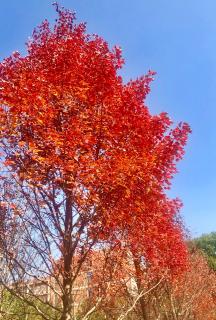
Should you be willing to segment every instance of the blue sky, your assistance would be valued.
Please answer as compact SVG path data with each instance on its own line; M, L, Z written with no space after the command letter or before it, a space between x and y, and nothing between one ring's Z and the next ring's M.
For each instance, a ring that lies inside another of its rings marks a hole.
M185 157L179 166L179 173L173 181L173 187L169 195L181 197L184 207L182 211L185 221L193 236L216 230L216 128L215 124L216 116L216 1L212 0L107 0L59 0L60 4L76 11L78 20L87 22L89 33L97 33L105 38L112 45L116 44L121 45L126 62L122 74L125 80L136 77L147 72L148 68L156 71L157 75L152 87L152 91L148 99L148 104L152 113L166 111L175 122L186 121L190 124L193 131L188 144ZM55 17L55 13L49 0L2 0L0 14L0 59L17 50L24 52L24 44L32 32L33 28L46 18L53 22Z

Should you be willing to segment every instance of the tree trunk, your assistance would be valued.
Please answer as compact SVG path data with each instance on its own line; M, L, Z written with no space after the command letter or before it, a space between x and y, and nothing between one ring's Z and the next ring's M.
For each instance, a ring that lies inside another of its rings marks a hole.
M63 306L63 312L61 316L60 320L73 320L74 318L74 317L73 298L71 290L71 280L69 278L68 281L65 281L64 291L65 291L62 298ZM70 280L70 284L69 281L69 279ZM68 284L65 283L68 282Z
M73 219L72 214L72 199L71 195L67 195L66 203L65 216L65 220L64 222L65 226L63 244L63 259L64 263L63 276L63 296L62 294L63 311L60 320L70 320L74 319L73 301L72 288L72 259L73 255L72 248L72 223Z
M138 295L142 290L142 285L141 281L142 271L140 267L139 261L133 253L134 261L134 263L136 275L136 280L138 292ZM146 298L142 297L141 297L139 301L141 313L141 316L143 320L148 320L149 317L148 316L145 300L144 299Z

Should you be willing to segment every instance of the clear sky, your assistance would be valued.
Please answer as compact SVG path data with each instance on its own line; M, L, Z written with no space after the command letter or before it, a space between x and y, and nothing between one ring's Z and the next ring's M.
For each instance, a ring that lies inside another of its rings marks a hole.
M157 71L157 77L152 86L152 91L148 99L148 104L152 113L166 111L175 122L186 121L190 124L193 131L188 144L185 157L179 167L179 173L173 181L171 196L179 196L185 205L182 211L186 224L194 236L216 230L216 84L216 0L70 0L58 0L59 4L76 11L78 20L87 22L89 32L101 35L112 45L117 44L122 47L126 63L123 73L124 80L136 77L147 72L148 68ZM24 44L32 32L33 28L46 18L53 22L55 17L55 13L50 0L2 0L0 10L0 59L17 50L24 52Z

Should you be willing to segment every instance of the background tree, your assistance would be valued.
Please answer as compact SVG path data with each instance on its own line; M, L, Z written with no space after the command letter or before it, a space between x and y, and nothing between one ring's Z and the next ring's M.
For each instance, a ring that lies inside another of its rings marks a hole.
M216 271L216 232L213 232L209 234L205 234L199 237L192 240L192 244L196 246L199 249L203 251L206 256L210 267L215 271Z
M61 320L73 319L74 296L73 289L75 282L91 252L98 249L127 251L131 252L135 260L146 265L169 269L173 272L183 268L186 262L187 252L183 238L184 232L178 214L181 205L179 200L168 200L165 190L170 187L170 181L176 170L176 162L182 158L187 137L190 130L187 124L181 122L175 129L166 113L152 116L144 102L146 96L149 92L154 73L150 72L145 76L125 84L117 72L123 63L120 48L109 49L108 45L101 37L88 35L84 24L75 24L74 14L55 5L58 16L55 26L52 30L46 20L34 31L32 39L27 46L27 55L22 57L17 51L0 63L0 132L2 179L8 186L12 195L6 199L6 203L9 221L22 228L22 235L19 240L20 248L17 252L7 243L10 233L10 228L4 229L2 250L4 261L8 263L11 281L17 285L11 286L1 281L13 294L30 305L43 319L51 319L39 306L43 302L28 285L28 294L22 290L32 280L48 285L50 289L63 302L57 306L50 301L45 302L61 314Z
M215 273L210 269L204 256L198 251L193 251L190 256L190 260L187 271L184 272L174 278L171 278L164 282L161 287L156 289L150 302L153 303L151 310L155 312L149 319L165 319L188 320L197 319L195 320L207 319L212 320L216 318L216 306L215 302L216 282Z
M108 299L106 307L102 306L100 315L101 319L116 319L121 320L125 319L129 320L140 319L153 320L157 319L164 320L199 320L206 319L211 320L216 319L216 302L215 298L216 290L216 279L215 272L209 268L208 263L203 254L194 249L190 254L189 261L187 269L182 272L175 275L170 275L170 273L164 274L158 282L155 281L155 273L151 274L149 269L143 270L140 276L140 282L142 282L143 293L140 295L138 290L134 290L134 297L129 291L125 290L121 297L118 294L119 301L114 294L114 300ZM138 302L142 300L145 307L143 312L142 304ZM133 279L135 279L136 274L133 274ZM109 310L106 318L106 310ZM138 299L137 303L132 303Z

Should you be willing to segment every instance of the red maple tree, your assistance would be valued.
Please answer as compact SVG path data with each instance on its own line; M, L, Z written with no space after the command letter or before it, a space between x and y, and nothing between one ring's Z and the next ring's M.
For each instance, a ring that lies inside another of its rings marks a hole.
M159 317L163 319L190 320L196 319L200 320L204 319L211 320L215 319L216 315L215 293L216 287L216 281L215 272L210 269L204 255L197 250L193 249L189 256L189 262L186 270L174 278L167 279L158 286L154 292L152 291L152 296L148 297L149 317L146 319L155 319Z
M184 243L182 225L178 217L178 212L181 205L178 200L170 200L166 194L171 179L176 172L176 162L181 159L184 153L184 148L190 128L186 123L181 123L174 129L168 114L151 115L145 101L154 73L150 71L147 75L125 83L118 73L123 64L120 47L110 48L100 36L87 34L85 24L75 24L75 17L73 13L56 5L58 17L53 30L46 20L34 32L32 38L28 43L26 56L21 56L17 51L0 63L0 139L2 154L1 160L3 168L9 171L2 177L2 181L10 180L11 186L21 201L7 199L10 213L17 222L24 226L23 246L28 245L41 262L40 267L29 267L32 275L40 277L42 273L52 275L52 270L56 270L56 257L62 261L58 280L62 289L62 320L70 319L73 302L72 292L73 282L90 251L99 245L123 248L130 251L137 260L144 259L147 265L165 267L176 271L185 264L187 253ZM73 258L80 254L79 266L73 269Z

